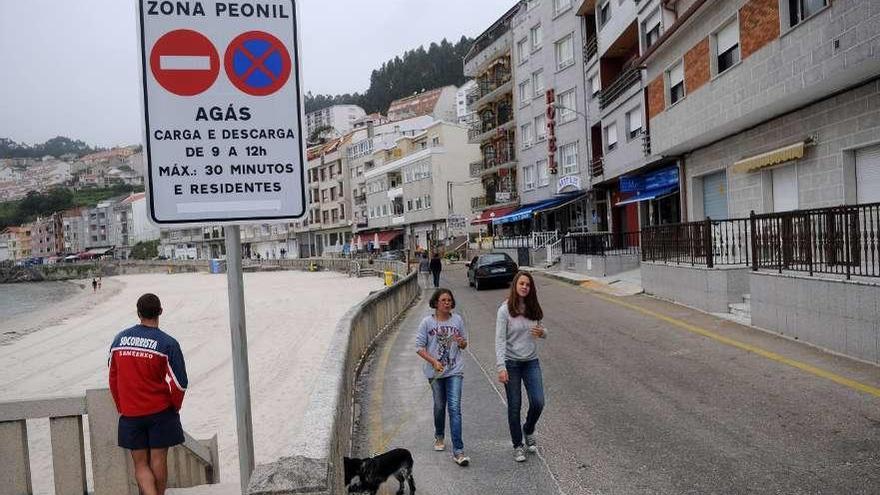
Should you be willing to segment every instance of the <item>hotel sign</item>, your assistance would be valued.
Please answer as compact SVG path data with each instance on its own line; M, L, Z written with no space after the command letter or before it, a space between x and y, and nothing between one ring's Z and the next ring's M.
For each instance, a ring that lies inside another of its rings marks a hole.
M557 174L557 166L555 158L557 148L555 131L556 123L555 90L552 87L545 92L547 106L546 113L547 138L548 148L548 158L547 160L549 173L554 175Z
M575 175L570 175L562 177L558 180L557 187L557 193L561 193L565 188L569 187L573 187L574 190L581 190L581 180L579 176Z

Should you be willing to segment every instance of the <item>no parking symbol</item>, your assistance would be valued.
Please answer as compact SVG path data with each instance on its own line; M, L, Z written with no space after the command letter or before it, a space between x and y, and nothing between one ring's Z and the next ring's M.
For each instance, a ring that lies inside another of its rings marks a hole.
M169 92L179 96L194 96L202 93L211 87L217 79L219 71L219 57L216 49L209 39L197 31L186 29L181 29L168 32L156 41L151 51L150 62L151 71L157 83ZM292 63L288 50L280 40L271 34L260 31L249 31L238 36L230 42L225 52L224 63L226 74L232 84L244 93L254 96L267 96L273 94L285 85L291 73Z

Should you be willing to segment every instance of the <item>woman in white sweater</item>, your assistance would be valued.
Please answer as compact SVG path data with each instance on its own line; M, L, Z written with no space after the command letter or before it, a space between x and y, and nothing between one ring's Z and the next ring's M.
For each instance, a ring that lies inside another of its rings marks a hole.
M541 324L543 313L538 301L533 277L528 272L520 272L513 279L508 299L498 309L496 323L496 363L499 381L505 385L508 407L507 411L511 438L514 449L514 461L523 462L527 459L524 452L537 453L537 444L534 436L535 428L544 406L544 394L541 369L538 357L538 339L545 339L548 333ZM529 401L529 406L525 423L521 425L522 388L524 384Z

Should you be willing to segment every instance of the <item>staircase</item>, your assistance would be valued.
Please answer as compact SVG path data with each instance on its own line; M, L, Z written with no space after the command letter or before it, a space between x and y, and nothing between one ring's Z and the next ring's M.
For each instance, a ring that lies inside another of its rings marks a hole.
M744 294L742 303L732 303L728 305L729 311L730 319L746 325L751 325L751 319L750 294Z

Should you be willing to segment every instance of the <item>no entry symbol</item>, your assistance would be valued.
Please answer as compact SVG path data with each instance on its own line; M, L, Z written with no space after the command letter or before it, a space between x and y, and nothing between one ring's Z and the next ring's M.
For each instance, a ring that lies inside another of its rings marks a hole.
M238 36L229 45L225 53L224 64L226 72L233 85L245 93L255 96L264 96L272 94L284 86L290 76L291 68L291 59L287 49L280 40L270 34L260 31L249 31Z
M209 88L217 79L219 72L219 56L212 42L205 36L195 31L183 29L168 32L156 41L152 49L150 57L150 67L156 81L169 92L181 96L192 96L200 94Z

